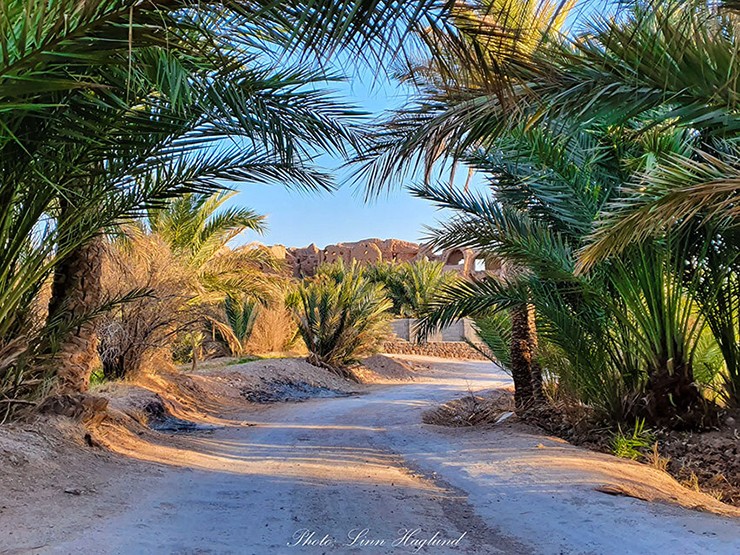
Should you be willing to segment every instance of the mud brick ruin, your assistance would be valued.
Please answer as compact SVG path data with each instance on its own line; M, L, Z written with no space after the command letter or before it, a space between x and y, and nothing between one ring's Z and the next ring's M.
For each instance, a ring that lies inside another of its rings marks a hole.
M443 262L447 271L454 271L468 277L484 271L493 271L497 269L495 262L483 259L476 251L469 249L451 249L439 252L435 252L428 247L416 243L394 239L379 239L374 238L353 242L345 242L327 246L321 250L314 244L300 248L277 245L269 247L274 256L280 260L284 260L292 275L299 278L313 275L320 264L331 263L341 260L349 265L353 260L365 265L380 262L406 262L424 259Z

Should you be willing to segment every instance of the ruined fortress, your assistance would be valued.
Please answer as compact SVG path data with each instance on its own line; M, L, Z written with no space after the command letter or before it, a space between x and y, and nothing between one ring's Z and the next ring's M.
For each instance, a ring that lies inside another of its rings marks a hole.
M374 238L353 242L339 243L320 249L314 244L300 248L277 245L268 248L278 260L284 260L292 275L299 278L314 275L319 265L340 260L347 264L357 261L361 264L370 264L380 262L406 262L424 259L443 262L447 271L455 271L466 277L474 275L479 272L496 270L495 264L490 261L485 261L472 249L451 249L439 252L435 252L428 247L416 243L394 239L383 240Z

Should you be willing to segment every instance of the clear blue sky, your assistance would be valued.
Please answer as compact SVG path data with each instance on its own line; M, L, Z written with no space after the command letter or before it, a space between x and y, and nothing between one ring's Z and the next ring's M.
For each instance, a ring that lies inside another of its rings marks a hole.
M413 197L399 189L369 203L363 201L362 192L348 183L348 171L334 171L340 189L333 194L325 193L307 194L296 191L289 191L279 186L243 185L239 187L240 193L233 198L233 203L249 207L267 216L268 230L262 237L250 232L235 241L242 243L258 240L267 244L282 244L288 246L305 246L314 242L320 247L334 243L373 237L418 241L424 236L424 225L433 226L436 221L446 217L427 202ZM378 115L385 110L400 107L406 100L409 90L379 77L383 70L373 72L366 68L348 67L348 72L357 76L346 83L334 83L329 88L336 91L346 100L355 104L358 109ZM604 16L613 13L616 4L611 0L587 0L582 2L570 13L568 26L576 23L581 16L599 13ZM342 163L324 155L320 160L324 170L333 170ZM479 187L483 180L477 175L472 182L472 187ZM464 180L467 171L458 171L458 181Z
M280 186L242 185L238 187L239 193L233 198L232 203L251 208L267 216L268 231L263 237L250 232L236 239L240 243L258 240L267 244L282 244L288 246L304 246L315 242L319 247L343 241L353 241L373 237L419 241L424 233L423 225L432 225L441 216L432 205L401 190L397 190L367 203L363 199L362 191L348 182L348 171L339 169L333 172L340 189L333 193L316 193L310 194L288 190ZM400 106L406 98L406 90L388 82L370 83L370 79L358 77L347 83L333 83L329 87L359 109L377 115L384 110ZM318 161L324 170L335 170L342 162L323 155Z
M247 206L268 217L268 231L263 237L251 233L240 239L246 242L257 240L267 244L282 244L288 246L304 246L315 242L319 247L343 241L354 241L369 237L392 238L418 241L423 233L423 224L432 225L438 215L431 205L402 192L393 193L390 197L373 201L369 205L347 185L334 193L305 194L276 187L255 186L240 187L241 192L233 199L240 204Z

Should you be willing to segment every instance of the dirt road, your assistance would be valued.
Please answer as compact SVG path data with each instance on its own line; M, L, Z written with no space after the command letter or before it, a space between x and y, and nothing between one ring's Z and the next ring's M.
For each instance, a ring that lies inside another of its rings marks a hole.
M421 425L421 413L429 407L474 390L507 385L510 379L487 363L434 363L432 377L407 385L379 387L364 395L276 406L243 417L255 426L241 425L238 419L218 431L190 436L179 447L163 444L137 457L165 464L115 479L97 493L96 504L71 495L65 513L78 515L76 529L59 514L40 518L34 539L32 529L5 544L8 553L99 554L242 554L343 553L580 554L740 554L740 521L678 507L596 492L593 487L614 481L653 482L670 493L671 483L662 484L647 467L578 449L515 425L492 430L444 429Z

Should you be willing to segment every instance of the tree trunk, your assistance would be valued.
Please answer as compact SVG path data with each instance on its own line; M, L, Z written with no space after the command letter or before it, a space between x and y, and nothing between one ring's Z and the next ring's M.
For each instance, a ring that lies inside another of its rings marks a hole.
M83 392L88 389L90 376L96 358L97 338L94 324L90 318L90 313L99 307L102 299L102 258L104 254L103 237L97 236L70 253L55 269L49 308L48 322L54 330L58 330L57 343L53 352L57 382L55 388L55 394L67 394Z
M191 371L194 372L196 371L198 363L198 343L194 335L192 341L192 358Z
M652 424L665 425L675 428L693 428L705 424L704 419L708 416L707 404L694 382L693 371L689 364L685 363L671 371L666 364L649 376L647 387L647 417Z
M512 327L511 344L511 369L515 390L515 406L517 411L522 411L531 407L534 403L534 393L532 381L532 363L533 357L529 311L527 306L517 306L510 310Z
M537 404L543 403L545 399L543 389L542 370L536 358L538 342L536 323L536 313L533 305L527 305L527 316L529 349L531 362L530 367L531 378L533 397L533 401Z
M515 405L517 411L524 411L544 401L541 369L535 358L537 347L537 336L535 320L535 310L533 305L529 304L510 308L510 314L512 327L511 344L510 348L512 377L515 385ZM504 259L501 264L499 272L501 279L508 280L514 279L521 274L521 269L515 264Z
M124 356L123 354L112 357L108 357L101 359L103 371L103 375L106 380L111 381L121 379L125 374L125 365Z

